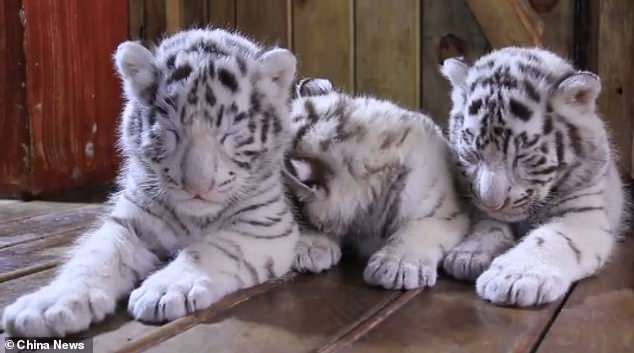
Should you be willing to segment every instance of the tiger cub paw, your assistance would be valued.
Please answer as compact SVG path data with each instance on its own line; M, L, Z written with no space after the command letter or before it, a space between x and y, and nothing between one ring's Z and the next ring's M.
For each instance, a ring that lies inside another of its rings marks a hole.
M495 304L502 305L526 307L544 304L553 302L562 297L568 290L572 283L559 269L551 265L539 264L521 265L505 264L502 257L495 260L489 269L482 274L476 281L476 290L481 297Z
M235 290L234 288L226 288L220 283L215 282L204 274L183 272L178 273L169 269L164 269L157 272L145 280L140 287L134 290L129 297L128 306L129 313L136 319L144 322L159 323L170 321L210 306L225 295Z
M301 235L296 248L296 253L293 268L299 272L307 272L318 273L329 269L338 264L341 258L341 250L339 245L332 239L324 235Z
M367 264L364 273L364 278L367 283L371 285L380 286L386 289L400 290L405 289L407 290L424 287L431 287L435 285L437 277L437 262L423 255L417 254L408 254L404 249L394 249L384 248L372 255Z

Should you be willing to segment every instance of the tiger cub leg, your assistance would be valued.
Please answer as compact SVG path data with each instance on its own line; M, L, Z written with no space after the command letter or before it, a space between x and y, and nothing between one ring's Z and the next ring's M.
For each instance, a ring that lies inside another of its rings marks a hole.
M386 289L413 289L423 287L431 287L435 285L437 277L437 268L446 250L458 243L466 231L468 224L467 215L459 214L452 219L436 217L424 218L410 221L400 227L390 238L386 245L370 257L364 272L364 279L368 284L380 286Z
M474 281L483 271L487 269L493 259L513 246L515 242L512 232L508 224L498 221L490 219L480 219L472 228L468 236L460 243L455 247L450 250L443 261L443 267L446 272L455 278L462 280Z
M133 291L129 298L128 311L137 319L149 322L162 322L169 321L208 307L226 295L241 289L246 288L283 275L289 271L294 258L294 251L298 234L296 227L292 233L279 238L262 238L256 235L250 236L240 233L224 231L192 244L184 249L170 264L148 277L139 288Z
M597 272L605 263L615 242L614 237L603 203L602 195L594 194L568 201L552 208L549 212L550 219L542 225L530 232L518 245L494 260L489 268L477 279L476 288L480 296L496 304L507 305L529 306L552 302L562 297L574 282Z
M310 230L306 230L301 232L296 249L295 259L292 267L299 272L309 272L318 273L329 269L339 263L342 254L340 246L337 241L325 234Z
M136 281L155 269L159 264L159 259L148 250L130 227L113 217L106 217L101 227L83 237L69 259L61 268L51 283L29 294L22 296L15 302L5 308L3 315L3 325L8 334L16 336L38 337L61 336L85 330L93 323L101 321L108 315L114 312L117 300L130 293Z

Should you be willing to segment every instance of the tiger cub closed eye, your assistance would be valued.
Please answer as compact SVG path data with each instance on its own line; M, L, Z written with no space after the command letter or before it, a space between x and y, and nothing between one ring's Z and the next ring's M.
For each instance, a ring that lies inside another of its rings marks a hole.
M300 271L320 272L336 265L340 258L342 244L351 245L363 256L370 257L364 272L366 282L389 289L408 289L434 286L437 276L437 266L446 251L454 246L467 231L468 218L459 208L449 169L448 146L440 131L429 118L419 113L404 110L389 102L366 97L352 97L334 90L327 80L309 79L300 82L297 89L299 97L292 102L291 121L294 140L286 162L288 184L306 228L301 233L294 267Z
M115 55L116 65L124 85L127 100L119 140L125 163L119 178L121 192L113 196L111 209L97 229L86 234L68 261L49 285L19 299L4 311L4 328L11 334L23 336L61 336L85 329L114 311L117 300L130 294L127 309L136 319L153 322L168 321L207 307L229 293L282 275L290 269L294 258L298 229L285 197L281 176L284 153L290 140L288 125L289 98L296 65L295 57L287 50L277 48L266 50L238 35L221 30L193 30L182 32L164 40L154 53L134 42L121 43Z
M464 177L465 186L471 191L473 203L480 211L480 220L474 224L468 237L448 254L444 262L445 269L457 278L476 279L476 289L480 296L494 303L527 306L555 301L565 293L573 282L596 273L605 263L611 252L624 219L624 194L606 129L596 110L596 101L601 89L600 79L592 73L574 70L570 64L552 53L538 49L505 48L482 57L472 67L457 59L449 59L443 64L442 73L451 81L453 104L450 121L450 139ZM531 229L517 245L511 232L510 225L519 222Z

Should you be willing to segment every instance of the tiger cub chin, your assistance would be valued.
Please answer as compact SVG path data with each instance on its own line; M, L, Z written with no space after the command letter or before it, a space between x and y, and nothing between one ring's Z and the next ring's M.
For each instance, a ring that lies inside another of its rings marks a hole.
M14 336L60 336L80 331L115 311L116 301L129 295L128 310L133 317L142 321L159 322L169 321L209 306L227 294L282 275L291 269L299 230L286 199L281 173L284 154L290 141L288 126L289 99L297 61L289 51L277 48L266 50L238 35L218 29L184 31L164 40L154 52L132 41L119 45L114 61L123 82L127 102L122 119L119 142L125 163L119 177L121 191L113 196L111 208L95 230L88 232L50 284L17 300L4 311L4 328Z
M444 261L445 270L460 279L476 279L477 294L494 303L508 305L528 306L551 302L563 296L574 282L594 274L603 266L610 255L624 218L624 193L606 128L596 111L596 100L602 87L599 77L589 72L575 70L569 63L552 53L539 49L505 48L480 58L472 67L458 59L449 59L442 65L442 73L451 81L453 105L450 120L450 140L464 177L465 184L471 191L473 203L481 215L464 241L451 251ZM514 223L529 231L517 244L510 229Z
M286 160L287 181L305 228L301 233L294 268L300 271L320 272L337 264L340 259L342 244L352 246L360 255L369 259L364 272L365 282L389 289L409 289L434 286L437 276L437 267L445 253L459 242L468 229L468 217L460 209L454 189L450 168L448 146L440 131L429 118L422 114L402 109L391 103L367 97L352 97L334 90L328 80L306 79L297 86L298 98L293 101L291 111L291 130L295 138Z

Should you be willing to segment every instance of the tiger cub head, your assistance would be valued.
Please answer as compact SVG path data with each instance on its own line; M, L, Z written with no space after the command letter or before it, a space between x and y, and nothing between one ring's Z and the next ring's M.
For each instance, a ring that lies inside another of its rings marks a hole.
M115 65L122 80L127 101L120 133L120 143L126 162L127 176L137 188L153 194L166 196L185 212L207 214L246 194L263 180L280 171L284 151L289 141L287 124L290 92L296 69L296 58L287 50L277 48L266 50L238 35L221 30L192 30L182 32L164 40L154 52L135 42L122 42L115 54Z
M598 75L584 71L575 71L569 63L554 54L544 50L511 47L499 50L482 57L471 66L460 59L448 59L442 65L441 72L452 84L452 107L450 115L449 136L460 169L476 205L492 217L505 221L519 221L527 218L549 200L552 195L567 189L574 188L576 184L600 174L606 167L609 151L605 128L596 113L596 101L602 87Z

